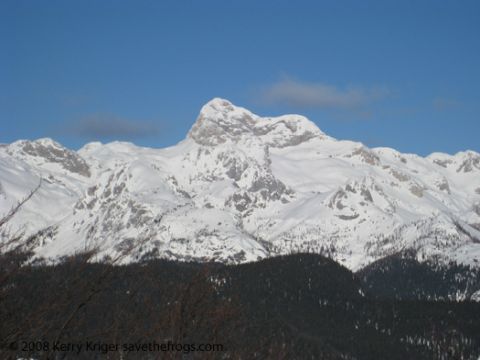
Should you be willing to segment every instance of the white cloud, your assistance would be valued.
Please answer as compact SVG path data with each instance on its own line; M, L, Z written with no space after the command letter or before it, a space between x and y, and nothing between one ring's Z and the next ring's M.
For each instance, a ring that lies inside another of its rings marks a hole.
M367 88L352 86L348 86L343 89L324 83L310 83L289 79L284 79L275 83L262 91L261 96L263 100L269 103L278 103L298 107L335 108L347 109L360 107L384 98L390 93L386 88Z

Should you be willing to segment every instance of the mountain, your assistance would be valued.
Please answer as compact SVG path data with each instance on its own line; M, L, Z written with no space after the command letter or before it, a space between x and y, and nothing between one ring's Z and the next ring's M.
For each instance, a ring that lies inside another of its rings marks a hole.
M356 274L363 284L364 291L372 297L380 299L392 299L412 301L428 300L433 301L462 301L467 300L480 301L480 267L474 268L457 263L441 264L429 260L421 262L415 258L415 254L407 252L391 255L376 261L357 272Z
M479 268L480 250L480 154L472 151L461 152L454 155L435 153L425 157L402 153L389 148L369 148L361 143L335 139L322 132L314 123L299 115L261 117L226 100L216 98L204 105L186 138L175 146L162 149L144 148L127 142L90 143L75 152L50 139L22 140L0 147L0 213L6 213L40 184L39 189L8 222L8 231L2 232L3 241L15 234L40 232L31 247L38 257L55 258L96 248L101 256L114 258L123 253L122 262L161 257L176 260L218 261L228 263L241 263L294 252L311 252L326 255L354 271L386 257L408 251L420 262L451 263Z

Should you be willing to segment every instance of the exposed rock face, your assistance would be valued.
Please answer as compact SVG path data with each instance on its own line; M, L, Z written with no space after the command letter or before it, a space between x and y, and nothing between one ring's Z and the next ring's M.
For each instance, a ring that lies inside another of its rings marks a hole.
M475 153L471 152L467 152L465 155L464 159L460 166L458 167L457 172L464 172L466 173L471 172L475 170L479 170L480 168L480 154Z
M480 216L480 202L476 203L475 203L472 208L475 213Z
M419 185L415 183L410 186L410 192L416 196L421 198L422 196L423 198L424 189Z
M410 178L408 175L407 175L399 171L393 169L392 168L391 173L398 181L405 182L411 179Z
M256 140L271 146L278 147L294 146L307 141L313 138L324 135L314 124L304 117L297 115L287 115L274 118L262 118L245 109L234 106L226 100L220 99L214 99L205 105L202 109L195 123L189 133L189 137L193 139L199 144L209 146L214 146L230 141L236 143L243 140L251 140L256 137Z
M224 143L228 140L234 141L238 141L243 135L252 133L252 128L255 123L254 115L245 109L235 107L228 101L220 99L214 99L203 107L195 123L189 133L189 136L201 145L214 146Z
M380 161L379 157L368 149L362 146L354 151L351 156L357 156L362 159L362 161L370 165L378 165Z
M40 139L36 141L20 141L7 148L7 153L16 156L22 154L42 159L45 163L54 163L59 165L69 172L76 173L83 176L88 177L90 176L90 170L88 165L82 157L75 152L65 148L56 142L49 139Z

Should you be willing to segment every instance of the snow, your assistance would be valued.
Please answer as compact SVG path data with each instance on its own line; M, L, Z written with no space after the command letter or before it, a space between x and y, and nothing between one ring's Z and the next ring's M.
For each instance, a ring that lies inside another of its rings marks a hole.
M227 262L242 262L294 251L324 252L354 271L379 258L408 249L416 250L421 259L435 258L447 262L453 260L479 267L480 250L480 155L472 150L453 155L434 153L424 158L414 154L403 154L391 148L369 148L358 142L335 139L325 134L311 121L300 115L261 117L224 99L216 98L205 104L185 140L174 146L163 149L143 148L127 142L89 143L75 153L50 139L22 140L0 148L0 213L5 213L42 181L40 189L9 223L10 232L25 230L27 235L48 227L53 231L34 246L37 255L53 258L95 247L101 248L101 254L114 256L137 244L124 261L135 261L149 255L179 259L217 260Z

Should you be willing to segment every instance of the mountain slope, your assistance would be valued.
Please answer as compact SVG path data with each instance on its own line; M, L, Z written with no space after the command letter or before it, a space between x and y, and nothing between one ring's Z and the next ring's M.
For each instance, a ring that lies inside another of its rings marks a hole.
M24 230L26 234L49 228L33 247L39 256L52 258L93 248L99 249L101 256L114 256L126 252L125 261L134 261L147 257L163 257L182 260L195 259L238 263L298 251L309 251L328 255L349 268L356 270L386 256L409 250L414 252L418 260L452 261L475 266L480 256L480 154L468 151L452 155L435 153L425 158L412 154L403 154L388 148L368 148L360 143L337 140L325 134L312 122L301 116L260 117L223 99L213 99L202 108L186 139L174 146L163 149L144 148L121 142L88 144L78 151L72 151L51 140L20 141L0 147L0 213L5 213L43 179L39 190L9 223L9 234Z
M271 258L256 262L232 266L221 264L155 260L121 266L85 262L85 259L73 258L54 266L24 266L7 279L3 287L5 297L0 310L0 339L0 358L73 358L69 350L60 351L42 347L31 348L29 353L23 352L22 340L38 339L40 333L42 342L83 343L82 339L92 339L96 342L121 345L103 353L83 347L74 358L83 359L111 358L134 359L168 358L210 359L403 359L477 359L480 355L480 303L393 299L372 283L371 291L363 291L369 282L360 281L352 272L329 259L316 254L297 254ZM155 351L125 351L121 344L167 342L178 344L222 344L223 351L208 354L204 352L166 353ZM78 306L79 311L71 313Z

